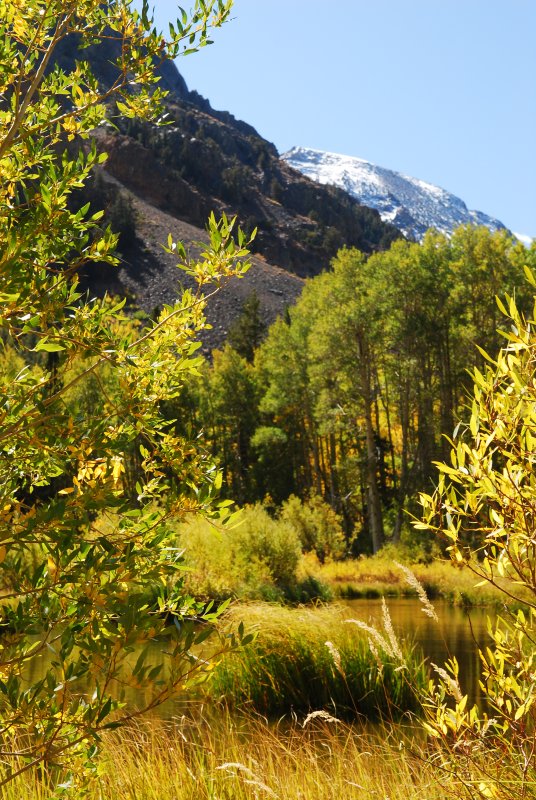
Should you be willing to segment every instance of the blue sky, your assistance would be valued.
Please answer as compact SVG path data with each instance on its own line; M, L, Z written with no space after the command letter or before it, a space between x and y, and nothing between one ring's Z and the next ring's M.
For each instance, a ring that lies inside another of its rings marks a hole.
M536 123L536 0L337 0L328 5L324 0L235 0L232 21L214 33L214 45L177 62L189 86L209 98L213 107L226 110L249 122L282 153L295 144L356 156L436 184L460 196L470 207L497 217L515 232L536 236L536 161L534 154ZM171 19L176 4L171 0L156 0L156 22L162 27Z

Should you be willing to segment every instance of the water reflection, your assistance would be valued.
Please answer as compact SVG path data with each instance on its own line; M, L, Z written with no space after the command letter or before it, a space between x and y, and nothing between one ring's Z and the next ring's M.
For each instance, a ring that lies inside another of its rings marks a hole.
M468 694L470 704L482 701L482 693L479 685L480 665L478 651L490 643L490 638L487 632L487 619L492 612L488 609L477 608L468 610L451 606L446 602L433 602L439 619L438 623L423 613L421 603L416 599L389 599L387 603L395 631L400 638L420 646L428 662L443 666L447 658L455 656L460 668L460 685L463 692ZM344 601L354 618L381 626L382 610L382 601L378 599L361 599Z

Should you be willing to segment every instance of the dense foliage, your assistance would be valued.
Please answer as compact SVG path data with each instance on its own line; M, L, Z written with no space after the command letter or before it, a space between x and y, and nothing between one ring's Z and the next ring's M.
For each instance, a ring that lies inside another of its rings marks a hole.
M329 505L317 496L302 500L292 495L279 510L265 504L246 505L235 518L236 523L224 531L205 518L194 516L175 526L178 545L184 548L188 571L185 578L186 587L198 598L224 601L230 597L242 600L262 599L272 602L305 602L315 599L328 600L331 595L329 588L312 574L312 568L333 559L341 559L345 552L344 537L340 521Z
M423 494L424 520L418 527L445 538L453 561L471 571L483 584L500 585L501 578L508 576L514 580L503 593L513 607L507 608L490 628L491 644L480 652L482 689L488 705L486 710L467 707L467 698L458 682L458 666L454 658L445 669L438 669L437 682L432 682L426 704L429 731L440 744L437 762L454 785L471 797L508 799L534 797L536 778L534 759L536 740L534 689L536 582L535 573L536 479L534 474L536 411L535 365L536 361L535 304L525 317L511 296L498 304L505 322L505 347L480 370L475 368L471 415L467 425L460 426L449 443L450 461L439 464L439 484L434 494ZM533 288L536 284L531 270L526 273Z
M496 355L502 340L501 319L494 296L516 292L521 309L527 308L528 296L522 265L535 260L536 250L528 251L505 232L490 233L486 228L460 228L450 240L430 231L422 245L398 240L388 251L367 257L355 250L343 249L332 263L332 269L308 282L298 303L269 330L266 340L257 348L253 359L242 332L256 331L254 301L248 305L231 341L236 345L215 353L188 399L189 422L203 431L223 470L225 492L239 502L255 502L269 495L277 506L292 493L305 498L310 492L328 501L344 521L348 548L377 551L383 543L409 536L406 510L417 512L415 500L418 490L428 490L437 476L433 461L446 455L448 435L465 413L470 382L468 371L486 361L479 348Z
M98 262L114 269L116 236L101 227L101 211L86 205L73 211L71 199L102 159L90 142L89 133L112 113L154 119L160 114L162 97L154 71L155 64L208 43L208 31L228 18L231 2L198 2L190 17L183 13L166 40L154 31L146 3L138 14L128 0L36 1L30 3L2 2L3 33L0 42L0 334L0 588L0 786L37 764L55 784L69 770L71 790L76 794L92 763L101 731L137 712L122 710L121 696L129 685L139 690L138 712L153 707L190 680L201 664L188 651L198 636L188 619L201 611L182 589L180 554L170 546L166 519L209 508L217 479L213 466L193 441L174 432L163 411L163 402L175 397L199 365L195 336L203 327L204 287L247 270L241 233L236 246L229 221L209 221L209 242L198 262L187 262L182 246L167 242L197 285L143 329L122 319L122 302L84 298L78 286L79 269ZM81 48L106 38L119 52L112 86L102 90L83 61L67 74L54 62L58 46L73 35ZM170 660L166 674L148 658L149 645L169 617L176 619L175 637L166 644ZM152 587L154 602L149 605L146 592Z

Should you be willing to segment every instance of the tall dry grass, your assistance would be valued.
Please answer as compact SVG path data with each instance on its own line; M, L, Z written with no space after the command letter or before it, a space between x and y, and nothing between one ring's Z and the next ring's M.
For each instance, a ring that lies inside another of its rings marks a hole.
M414 586L408 584L403 570L396 565L396 554L387 548L385 553L380 552L376 556L329 562L321 565L312 555L304 556L300 565L300 575L310 575L316 580L327 585L332 591L334 596L339 598L402 597L419 596ZM443 598L456 605L471 606L485 605L498 607L504 604L504 594L499 588L489 585L477 586L478 581L468 570L454 566L450 561L437 561L427 564L418 563L409 565L413 574L431 599ZM506 587L509 581L505 577L502 582Z
M225 713L213 719L180 720L171 725L153 721L107 735L98 777L87 795L87 800L262 800L369 800L447 800L448 795L441 785L440 776L425 765L422 747L402 733L383 727L373 732L340 723L315 718L303 727L303 722L268 724L260 717L236 717ZM25 776L2 795L3 800L49 800L51 792L34 778ZM83 796L65 789L64 797L79 798Z

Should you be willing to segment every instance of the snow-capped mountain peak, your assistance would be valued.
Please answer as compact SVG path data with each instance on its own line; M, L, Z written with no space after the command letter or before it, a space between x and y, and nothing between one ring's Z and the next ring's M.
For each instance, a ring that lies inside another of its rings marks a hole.
M295 147L281 156L288 164L317 182L341 187L364 205L378 210L383 220L391 223L400 229L405 236L421 241L427 229L432 227L448 236L459 225L468 223L487 226L493 231L506 228L500 221L478 211L471 211L461 199L447 191L427 182L375 165L363 159L300 147Z

